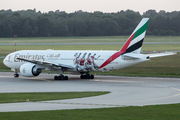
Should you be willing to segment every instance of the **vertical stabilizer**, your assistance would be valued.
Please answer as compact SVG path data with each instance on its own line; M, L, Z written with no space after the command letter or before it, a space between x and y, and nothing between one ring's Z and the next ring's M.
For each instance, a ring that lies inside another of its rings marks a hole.
M119 51L115 53L104 62L99 68L102 68L107 65L113 61L121 55L127 53L131 53L131 52L139 54L137 53L140 53L143 42L145 35L149 19L150 18L143 18L136 28L126 42L123 47Z
M143 18L136 28L126 42L120 51L123 53L129 53L131 52L136 53L140 53L143 42L146 32L147 27L149 20L149 18Z

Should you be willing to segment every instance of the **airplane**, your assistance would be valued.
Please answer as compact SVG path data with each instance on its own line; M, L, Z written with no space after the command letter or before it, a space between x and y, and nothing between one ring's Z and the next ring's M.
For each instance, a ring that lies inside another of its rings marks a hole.
M54 76L54 80L68 80L68 76L64 76L64 72L75 73L76 73L80 74L80 78L83 79L94 79L94 75L90 74L88 74L92 71L100 71L102 72L115 70L123 68L139 63L150 60L150 58L172 55L177 54L173 52L158 53L152 54L142 54L140 53L145 36L147 27L149 20L149 18L143 18L132 33L123 46L120 50L116 51L107 51L99 50L101 51L93 50L49 50L51 49L45 50L23 50L14 52L7 55L3 61L4 65L5 65L15 72L13 77L19 77L18 70L19 70L21 75L25 77L35 77L39 75L42 71L42 70L53 71L57 71L58 75L59 76Z

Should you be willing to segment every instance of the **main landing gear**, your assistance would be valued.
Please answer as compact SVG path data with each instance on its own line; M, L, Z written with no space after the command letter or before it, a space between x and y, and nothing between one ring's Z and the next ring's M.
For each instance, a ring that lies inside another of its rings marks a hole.
M68 76L61 75L59 76L54 76L54 80L68 80Z
M94 79L94 75L90 74L88 74L82 75L84 74L80 75L80 78L83 79Z
M19 77L18 70L16 68L14 72L14 76L15 78Z

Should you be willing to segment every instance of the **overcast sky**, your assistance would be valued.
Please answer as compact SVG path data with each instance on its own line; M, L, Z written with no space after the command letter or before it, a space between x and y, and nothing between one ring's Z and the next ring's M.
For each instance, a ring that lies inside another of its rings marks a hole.
M130 9L131 10L142 13L150 9L153 9L159 12L159 10L164 10L168 12L175 11L180 11L180 0L0 0L0 10L4 9L5 10L10 9L14 11L21 10L34 9L35 7L36 11L39 11L44 12L60 10L61 11L65 11L68 13L70 13L76 11L81 10L89 12L99 11L111 13L112 12L118 12L118 11Z

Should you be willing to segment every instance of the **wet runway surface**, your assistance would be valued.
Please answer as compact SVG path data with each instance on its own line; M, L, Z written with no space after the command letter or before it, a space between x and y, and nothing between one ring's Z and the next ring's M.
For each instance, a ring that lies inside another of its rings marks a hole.
M21 76L18 78L14 78L12 72L0 72L0 93L27 92L70 92L93 91L110 91L111 93L105 95L99 96L90 97L74 99L59 100L36 102L28 102L14 103L10 103L0 104L0 112L17 111L26 111L49 110L75 109L98 108L112 107L135 106L165 104L180 103L180 78L166 78L144 77L134 77L112 76L95 76L95 79L85 80L81 80L78 75L68 75L70 80L66 81L57 81L53 80L54 76L53 74L42 74L38 77L32 78L26 78Z

